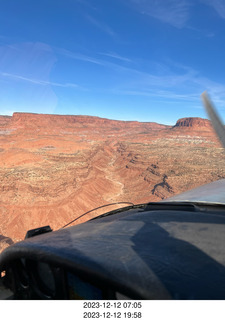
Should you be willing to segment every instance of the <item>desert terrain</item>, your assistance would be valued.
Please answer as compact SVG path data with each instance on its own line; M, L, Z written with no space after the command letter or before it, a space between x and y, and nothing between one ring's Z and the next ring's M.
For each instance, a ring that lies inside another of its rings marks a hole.
M225 178L225 154L212 128L209 120L198 118L189 118L179 119L173 127L150 122L121 121L111 120L88 116L70 116L24 113L14 113L13 116L0 116L0 251L10 244L24 239L27 230L46 225L50 225L53 230L57 230L69 222L86 212L99 206L111 203L124 202L140 203L154 201L159 201L206 183ZM89 213L74 223L81 223L102 213L124 205L120 204Z

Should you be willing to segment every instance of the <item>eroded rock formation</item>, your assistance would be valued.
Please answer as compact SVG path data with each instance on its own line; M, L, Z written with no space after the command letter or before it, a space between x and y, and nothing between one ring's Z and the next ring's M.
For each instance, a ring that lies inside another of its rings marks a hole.
M212 129L211 122L209 120L196 117L197 118L190 117L189 118L185 118L179 119L176 123L174 127L191 127L197 129L205 129L207 128Z
M49 224L55 231L73 219L77 218L85 212L101 205L123 201L137 203L161 200L208 182L214 181L225 177L225 156L208 120L199 118L186 118L178 120L175 126L167 126L155 123L142 123L134 121L119 121L87 116L69 116L20 113L14 113L12 117L0 116L0 234L10 238L14 242L23 239L27 230ZM75 222L80 223L117 206L111 207L87 214Z

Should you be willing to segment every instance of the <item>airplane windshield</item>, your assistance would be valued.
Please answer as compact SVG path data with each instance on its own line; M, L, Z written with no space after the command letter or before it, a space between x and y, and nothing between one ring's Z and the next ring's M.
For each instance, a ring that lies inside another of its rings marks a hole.
M28 230L48 225L55 231L72 222L79 224L103 214L127 206L164 201L187 201L224 204L225 154L220 140L223 133L223 124L215 124L221 131L216 133L212 121L205 111L200 95L206 90L223 120L225 116L224 109L225 98L224 63L225 47L224 37L225 17L225 6L215 1L197 1L191 6L188 1L84 0L50 0L28 1L6 0L1 2L0 19L0 134L0 253L7 247L24 239ZM197 193L194 189L203 186ZM101 209L93 211L97 206Z

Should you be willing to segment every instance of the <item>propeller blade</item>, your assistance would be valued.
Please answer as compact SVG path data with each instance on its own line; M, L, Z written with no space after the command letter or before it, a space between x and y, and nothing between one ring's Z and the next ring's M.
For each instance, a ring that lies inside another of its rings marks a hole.
M206 91L201 94L201 96L202 100L209 117L211 121L213 127L223 147L225 148L225 129L221 119L220 118L215 109L215 108L210 100L208 95Z

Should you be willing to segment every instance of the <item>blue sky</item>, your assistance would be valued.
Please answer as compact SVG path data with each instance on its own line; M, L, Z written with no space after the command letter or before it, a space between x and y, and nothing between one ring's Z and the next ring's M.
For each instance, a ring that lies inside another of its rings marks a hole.
M122 120L152 121L168 124L174 124L178 118L193 116L198 117L206 117L200 98L201 93L207 89L221 116L225 120L225 0L41 0L37 1L25 0L1 0L0 5L0 114L10 115L14 112L27 112L65 114L84 114Z

